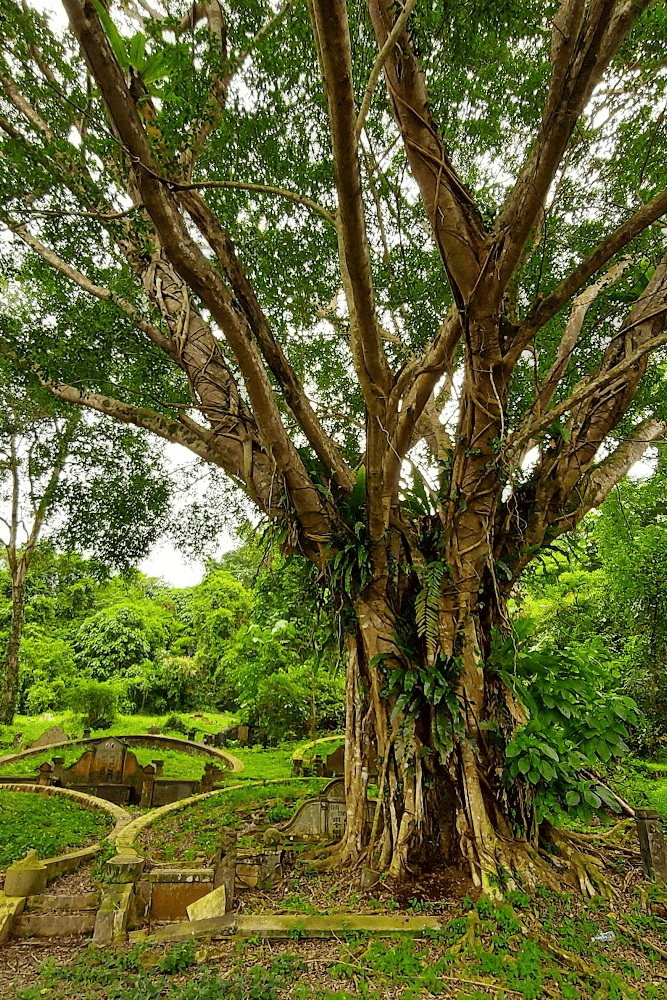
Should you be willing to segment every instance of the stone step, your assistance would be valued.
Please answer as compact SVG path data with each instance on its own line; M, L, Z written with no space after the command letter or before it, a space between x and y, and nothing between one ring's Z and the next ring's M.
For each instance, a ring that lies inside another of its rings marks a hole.
M99 891L93 891L88 893L72 894L50 894L44 893L26 898L25 912L51 912L95 910L99 907L101 895Z
M444 925L438 917L340 914L336 915L243 915L230 913L223 916L200 920L180 922L150 930L138 930L130 933L129 938L132 943L147 939L170 942L200 937L261 937L271 939L327 938L353 932L385 936L400 934L415 936L440 931Z
M14 919L11 933L16 937L68 937L78 935L92 935L95 925L97 910L87 910L80 912L60 912L56 914L52 912L42 912L24 913Z

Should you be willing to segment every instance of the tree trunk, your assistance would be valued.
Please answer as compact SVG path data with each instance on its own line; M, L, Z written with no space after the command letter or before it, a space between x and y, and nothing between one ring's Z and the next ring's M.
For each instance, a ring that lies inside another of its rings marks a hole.
M451 621L451 607L441 593L438 608L438 630L449 628L454 635L453 656L436 655L427 641L415 641L409 654L404 629L410 613L414 622L414 593L406 594L400 617L392 611L390 598L376 587L355 603L356 634L348 636L346 739L346 770L347 828L335 859L351 865L363 862L389 872L391 877L402 878L415 868L467 865L475 885L489 889L499 872L521 870L524 877L532 854L529 829L517 840L510 817L531 815L525 787L506 788L501 780L505 746L518 724L527 720L522 708L496 676L483 670L480 651L489 649L491 615L482 623L477 609L462 620ZM378 809L371 823L366 796L369 782L368 759L372 747L377 750L377 773Z
M12 575L12 604L10 630L6 649L4 686L0 700L0 723L7 725L12 725L14 717L18 695L19 673L19 652L24 624L24 583L23 574L15 571Z

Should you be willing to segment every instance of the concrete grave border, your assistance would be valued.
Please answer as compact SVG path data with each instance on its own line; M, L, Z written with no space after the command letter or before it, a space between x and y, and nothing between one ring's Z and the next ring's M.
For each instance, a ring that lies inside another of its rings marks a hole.
M24 783L0 784L0 790L7 791L39 794L48 796L58 795L78 802L82 807L91 811L99 809L108 813L115 819L115 825L104 840L114 844L124 828L131 823L131 815L124 809L104 799L70 789ZM76 870L81 863L94 857L101 849L101 840L79 850L40 860L47 868L47 883L62 875Z
M120 807L106 800L82 792L50 786L43 786L36 784L21 783L0 785L0 789L8 791L49 796L59 796L73 800L89 811L101 810L110 814L115 820L114 826L103 841L114 843L123 830L131 821L131 815ZM39 859L46 868L46 879L47 883L63 875L74 871L83 863L95 857L102 850L102 842L98 841L81 849L49 858ZM11 935L15 919L23 912L27 897L7 897L0 890L0 945L6 942Z
M150 749L176 750L192 756L206 756L224 764L226 770L231 773L241 773L245 768L243 762L227 751L194 741L181 739L176 737L147 734L106 734L102 736L94 736L36 747L0 757L0 767L34 757L48 757L54 750L71 748L78 746L84 747L103 740L114 739L125 742L130 746L141 746Z
M297 748L292 755L291 759L292 765L297 759L302 761L306 752L315 748L322 744L336 742L345 744L345 734L342 733L320 738L314 741L311 741ZM3 762L0 759L0 764Z

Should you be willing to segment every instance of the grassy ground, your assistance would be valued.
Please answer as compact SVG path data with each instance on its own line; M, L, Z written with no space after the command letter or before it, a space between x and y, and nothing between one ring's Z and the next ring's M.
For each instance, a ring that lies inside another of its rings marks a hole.
M253 840L246 830L255 829L257 823L265 827L289 819L302 801L315 796L326 783L326 779L310 778L228 790L180 811L169 813L144 830L137 846L140 852L145 852L154 861L163 862L189 863L200 857L209 858L214 854L220 838L220 830L233 830L238 836L238 847L252 846Z
M109 814L101 811L90 811L61 796L47 796L0 790L0 869L8 867L12 862L24 856L28 850L36 849L40 858L51 857L95 842L105 836L113 822Z

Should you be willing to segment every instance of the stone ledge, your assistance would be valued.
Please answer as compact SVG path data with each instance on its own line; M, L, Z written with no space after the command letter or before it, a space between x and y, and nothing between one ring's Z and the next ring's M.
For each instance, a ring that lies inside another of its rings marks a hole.
M12 932L14 937L47 937L85 935L92 934L96 919L96 910L86 910L78 913L60 913L56 920L52 913L24 913L15 920Z
M87 893L54 895L45 893L34 896L29 896L26 901L26 911L35 912L46 912L97 910L100 902L100 890Z
M212 882L214 878L214 869L209 867L201 868L193 868L172 867L168 868L155 868L148 872L142 875L142 879L149 882L158 883L173 883Z
M12 934L15 921L23 911L26 901L25 897L6 897L4 893L0 889L0 945L4 944Z
M224 916L160 927L151 933L145 930L132 931L129 936L131 943L148 940L159 942L174 942L195 938L237 937L244 938L257 936L268 939L317 939L344 936L348 933L359 933L385 937L400 934L416 936L440 931L443 927L442 921L434 917L411 916L361 915L239 915L230 913Z

